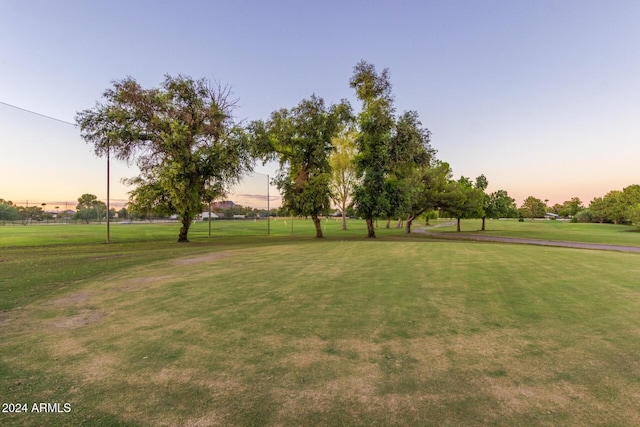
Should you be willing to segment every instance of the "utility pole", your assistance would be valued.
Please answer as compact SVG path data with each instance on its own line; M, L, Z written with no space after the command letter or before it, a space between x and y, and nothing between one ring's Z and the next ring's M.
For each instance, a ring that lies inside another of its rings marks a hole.
M110 242L110 220L109 216L110 212L110 152L108 146L107 153L107 200L106 207L107 205L106 221L107 225L106 236L106 243L109 244Z

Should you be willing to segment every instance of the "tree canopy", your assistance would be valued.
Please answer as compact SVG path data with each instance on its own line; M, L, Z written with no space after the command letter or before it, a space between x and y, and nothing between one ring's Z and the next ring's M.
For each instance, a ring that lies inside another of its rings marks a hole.
M197 80L181 75L174 77L167 75L159 88L144 89L132 78L114 82L113 87L104 91L103 100L92 109L79 112L76 117L83 138L94 146L95 153L100 156L112 154L118 159L137 162L141 174L129 182L137 187L130 193L132 205L138 207L159 204L180 216L182 224L178 238L178 242L187 242L189 229L193 219L201 210L202 203L214 195L221 195L247 171L251 170L252 164L249 145L243 129L235 123L232 114L236 101L232 99L230 89L203 79Z
M628 224L633 223L640 227L640 185L635 184L624 188L622 191L618 190L612 190L602 197L596 197L591 202L587 214L581 217L593 222L600 222L620 224Z
M489 194L485 199L485 203L484 207L485 215L490 218L512 218L518 216L518 211L516 206L515 199L509 196L507 190L498 190Z
M357 183L354 160L356 155L355 140L357 133L354 129L348 128L344 128L340 134L332 139L334 150L330 156L329 161L332 171L332 179L330 184L331 192L331 199L341 212L342 220L342 229L347 230L347 210L352 200L352 193L353 189Z
M391 135L394 125L394 109L391 94L391 85L387 68L378 74L373 65L361 60L354 68L354 72L350 82L350 87L354 89L357 97L362 103L362 110L357 116L357 123L359 131L355 143L358 153L355 160L358 183L354 190L354 203L357 214L365 219L367 226L367 237L375 239L374 218L387 215L391 211L390 194L387 179L391 163L390 148Z
M484 193L482 189L476 187L471 179L463 176L457 180L450 180L442 193L440 200L440 206L443 212L457 219L457 232L461 231L460 222L462 218L476 217L483 217L482 211L484 198Z
M98 199L96 195L85 193L78 198L78 203L76 207L77 213L76 212L77 218L84 220L88 224L90 220L95 219L101 220L102 216L106 213L106 204Z
M283 192L283 206L295 215L311 216L316 229L316 237L323 237L319 216L328 212L330 206L332 173L329 157L334 148L332 140L350 117L350 107L346 102L326 107L322 98L313 95L290 110L284 109L272 113L270 120L265 125L254 124L254 128L263 130L262 140L266 135L270 148L264 141L260 145L267 150L267 157L276 156L280 163L280 170L275 180L277 187Z
M5 221L15 221L20 219L19 209L10 201L7 201L3 199L0 199L0 220Z
M545 203L541 200L532 196L528 196L524 201L520 209L520 213L522 217L531 219L544 217L546 213L546 207Z
M150 214L179 215L182 224L177 241L186 243L192 221L205 204L225 196L230 188L252 169L255 159L280 161L280 170L274 181L283 195L282 211L313 218L317 237L323 237L319 217L329 211L332 202L343 212L343 228L346 228L346 211L350 210L366 220L368 238L375 237L374 221L379 218L407 220L406 231L410 233L412 221L422 214L436 210L457 218L459 231L461 218L480 217L485 229L485 217L512 217L516 211L514 200L502 189L487 195L488 180L482 174L473 181L465 176L453 181L450 164L437 160L431 144L431 132L422 124L416 111L408 111L396 116L388 68L378 72L374 65L362 60L355 65L349 85L362 105L355 118L347 101L327 106L321 97L313 95L292 108L276 110L267 121L253 121L246 127L233 118L236 102L228 87L204 79L196 80L183 75L167 76L157 88L144 88L131 77L113 82L93 108L78 112L76 117L83 139L92 145L97 156L109 156L138 164L140 174L125 181L131 186L128 210L137 217ZM579 220L640 224L640 185L633 185L594 199L586 210L578 197L553 206L550 211ZM529 196L520 208L520 214L529 218L542 217L547 212L546 202ZM35 209L12 206L0 200L0 218L15 218L16 212L27 220L42 216ZM86 220L104 217L102 201L78 201L79 216Z

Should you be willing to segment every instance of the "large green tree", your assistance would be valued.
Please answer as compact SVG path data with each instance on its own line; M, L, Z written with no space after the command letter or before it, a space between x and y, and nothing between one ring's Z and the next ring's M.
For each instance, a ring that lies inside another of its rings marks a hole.
M34 220L41 220L43 216L44 212L41 206L30 205L32 206L16 206L19 214L24 224L28 224Z
M362 103L362 109L357 118L357 123L359 130L355 143L358 153L356 157L356 170L359 180L354 190L354 203L357 214L365 219L367 227L367 238L375 238L374 221L376 217L386 217L391 210L390 192L388 177L391 165L390 144L394 127L394 110L388 68L378 73L373 65L361 60L354 68L353 76L350 80L350 87L354 89L357 97Z
M531 219L544 217L546 213L546 204L541 200L532 196L528 196L524 201L520 208L520 213L522 217Z
M85 193L78 198L78 203L76 207L77 212L76 214L78 218L84 220L88 224L93 218L101 222L102 217L106 212L106 204L98 199L96 195Z
M622 192L621 199L622 205L623 203L624 214L626 222L632 223L639 227L640 227L640 185L635 184L624 188Z
M579 197L572 197L571 200L567 200L562 204L562 208L556 213L561 216L566 217L568 216L573 217L585 207Z
M423 127L416 111L407 111L396 120L389 144L390 165L387 179L388 183L390 208L387 214L388 224L391 216L402 218L406 215L408 220L412 213L415 213L417 201L422 199L424 188L424 179L429 170L435 163L435 151L430 144L430 131Z
M133 206L155 203L153 195L164 198L162 203L180 216L182 225L179 232L178 242L188 242L188 232L194 218L201 210L202 202L209 198L211 188L226 189L238 180L244 172L250 170L252 165L249 143L242 128L234 122L232 114L236 101L230 97L230 89L203 79L197 80L181 75L174 77L167 75L159 88L145 89L132 78L114 82L113 87L104 91L103 100L92 109L79 112L76 117L84 139L93 144L95 153L99 156L113 154L116 158L128 161L135 160L141 172L134 182L137 186L131 194Z
M350 116L350 106L346 103L326 107L322 98L313 95L290 110L282 109L273 113L266 125L266 133L271 146L271 150L279 160L280 169L275 181L277 186L283 195L283 206L295 215L311 216L316 229L316 237L323 238L320 215L327 213L330 207L331 185L332 176L329 158L334 148L332 140L338 133Z
M625 205L622 198L623 192L618 190L612 190L603 197L594 198L590 205L590 210L595 221L608 223L623 224L627 221L625 213Z
M461 232L461 219L470 217L477 218L483 215L482 210L483 206L484 194L483 190L475 187L473 181L469 178L462 176L457 181L451 180L445 188L440 197L440 207L443 212L449 215L457 220L457 231Z
M497 191L490 193L485 200L484 210L486 217L493 218L511 218L519 216L515 201L516 200L509 196L507 190L497 190Z
M413 221L425 212L433 211L441 207L443 195L453 174L448 163L434 160L431 164L415 168L413 173L408 180L409 187L413 190L410 194L408 201L406 214L405 233L410 234Z
M594 198L589 205L589 215L584 215L579 219L583 221L587 219L594 222L603 222L619 224L640 223L640 185L634 184L623 188L623 191L617 190L609 191L605 196Z
M487 214L487 208L489 205L489 195L485 191L488 186L488 179L482 174L476 178L475 187L481 191L482 191L482 208L477 212L481 215L482 223L481 230L485 231L486 218Z
M18 210L16 206L10 201L5 201L4 199L0 199L0 220L5 221L15 221L20 219L20 215Z

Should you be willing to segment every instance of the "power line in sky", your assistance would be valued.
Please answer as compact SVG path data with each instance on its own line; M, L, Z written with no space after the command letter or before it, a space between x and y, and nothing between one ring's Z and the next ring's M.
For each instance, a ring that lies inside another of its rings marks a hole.
M30 113L36 115L49 119L64 123L69 125L76 126L76 124L57 118L40 113L11 104L1 101L0 100L0 104L16 109Z

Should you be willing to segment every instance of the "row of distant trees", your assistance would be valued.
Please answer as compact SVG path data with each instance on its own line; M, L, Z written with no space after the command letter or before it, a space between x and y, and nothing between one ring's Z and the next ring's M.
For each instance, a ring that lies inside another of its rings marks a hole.
M619 224L634 224L640 227L640 185L634 184L619 190L613 190L601 197L594 198L587 207L577 196L561 203L557 203L552 206L547 206L547 202L531 196L524 201L518 212L522 218L542 218L548 213L552 213L562 218L569 218L574 222L608 223Z
M561 204L555 204L547 210L562 217L571 218L576 222L610 223L617 224L634 224L640 226L640 185L635 184L626 187L621 190L613 190L601 197L594 198L586 208L580 199L576 197Z
M54 218L53 214L45 212L42 206L33 205L31 206L20 206L15 204L11 201L3 199L0 199L0 221L12 221L45 220Z
M67 220L76 219L75 215L71 215L66 211L59 212L60 206L54 206L55 212L49 211L46 210L46 203L42 203L41 205L21 205L15 204L11 201L0 198L0 221L21 222L25 224L35 221L53 221L62 219Z
M548 213L553 213L559 217L571 219L575 222L609 223L618 224L640 224L640 185L634 184L620 190L613 190L601 197L595 197L586 208L578 196L569 200L549 206L546 201L530 196L525 199L519 209L513 200L504 189L491 193L478 192L477 196L481 203L476 201L476 211L470 211L466 217L488 218L542 218ZM78 198L75 213L62 218L58 212L59 206L55 207L56 212L46 212L43 205L22 206L0 198L0 221L17 221L80 220L85 222L100 221L106 218L106 204L92 194L84 194ZM267 217L267 210L234 204L224 207L215 207L211 211L225 218L233 218L239 214L249 218ZM143 219L169 217L166 213L155 211L131 211L124 207L118 210L111 207L108 218L131 219ZM474 183L463 177L457 181L455 185L481 191L488 185L485 176L479 176ZM441 216L455 216L456 212L450 212L445 209L426 210L418 216L427 220ZM292 213L283 206L269 210L269 216L288 216ZM350 204L343 204L340 212L346 217L355 217L357 213ZM331 184L336 186L342 181L334 177ZM400 216L397 227L401 226L404 220ZM200 209L204 212L209 208L203 204ZM334 197L334 201L338 203L341 199ZM442 201L435 204L445 206ZM446 197L452 197L450 191Z
M106 219L107 211L106 204L98 199L95 195L86 193L79 197L75 212L69 211L58 212L60 208L59 206L54 207L55 212L45 211L46 204L40 205L23 206L15 204L8 200L0 199L0 221L21 221L25 224L34 221L81 221L86 223L95 222L100 222ZM248 218L266 218L267 210L234 204L228 207L216 207L212 211L224 218L233 218L239 214ZM147 210L141 211L131 210L124 207L118 210L111 208L109 212L109 218L140 220L159 218L167 218L172 215L162 211ZM282 207L269 210L271 216L288 216L290 211ZM203 213L209 208L203 204L201 208Z
M106 204L98 199L95 195L89 194L83 194L78 200L75 212L64 211L59 212L61 206L54 206L55 212L49 211L45 211L46 204L26 206L14 204L12 201L0 199L0 221L21 221L25 224L34 221L53 221L66 220L83 221L87 223L91 221L100 221L106 218ZM110 218L118 217L123 218L127 218L127 209L123 208L117 211L111 207L109 214Z
M576 217L579 222L606 222L618 224L634 224L640 227L640 185L635 184L624 188L622 191L616 190L608 192L605 196L596 198L590 203L589 207L576 213Z

